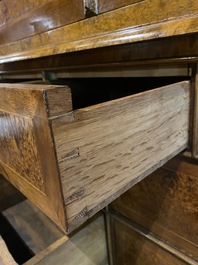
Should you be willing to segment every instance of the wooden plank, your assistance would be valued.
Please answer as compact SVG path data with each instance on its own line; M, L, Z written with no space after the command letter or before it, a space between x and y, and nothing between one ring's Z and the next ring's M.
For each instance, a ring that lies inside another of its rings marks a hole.
M85 12L84 7L83 0L56 0L54 1L50 1L42 3L37 6L35 5L34 9L30 10L29 12L25 12L16 18L13 15L12 19L1 27L0 26L1 45L4 45L13 42L45 32L83 19L85 16ZM13 3L9 3L6 10L11 10L10 13L14 9ZM25 8L24 7L24 3L18 2L23 5L18 7L21 9Z
M65 229L66 224L65 219L65 212L63 207L61 187L59 181L59 175L56 162L54 147L48 120L51 115L57 115L71 109L71 100L66 103L71 94L68 88L44 85L18 84L0 84L0 91L1 95L0 102L1 109L0 128L0 143L1 147L0 158L0 173L5 177L32 201L58 224ZM57 94L60 97L60 105L57 105ZM58 93L59 88L64 93Z
M62 243L56 242L49 249L45 250L37 255L24 264L27 265L40 264L44 265L64 264L75 265L79 264L84 265L107 265L108 263L107 258L107 254L105 233L105 229L103 216L99 215L90 222L84 227L76 233L69 238L69 240L65 239L61 239Z
M76 70L70 72L62 71L57 71L55 74L57 78L94 78L101 77L99 78L110 77L116 77L114 78L123 77L131 77L129 78L136 77L152 77L183 76L189 76L189 69L187 64L181 65L182 64L162 65L157 65L157 64L153 66L133 67L126 67L123 65L119 67L113 68L113 67L108 69L108 67L98 70L100 69L85 69L80 70L76 69ZM25 79L25 74L24 77Z
M0 264L3 265L17 265L17 264L14 260L9 251L6 245L1 236L0 237Z
M91 69L88 67L84 67L84 69L74 69L69 71L56 69L54 74L57 79L62 78L81 78L114 77L148 77L181 76L185 77L190 75L190 69L189 64L173 64L169 65L165 64L156 64L148 66L124 66L124 64L116 67L112 67L107 65L101 68L101 69L94 67ZM9 73L1 75L2 79L7 80L19 79L22 80L32 79L32 80L41 78L38 80L28 82L30 83L42 83L42 74L29 72L27 73L15 73L9 74Z
M43 250L63 236L63 232L60 231L51 220L35 207L32 203L27 200L23 201L24 202L19 203L12 207L4 211L3 214L23 241L24 241L30 250L35 254L36 254Z
M178 157L169 161L164 167L167 169L159 169L151 175L128 191L115 201L113 202L112 207L118 212L154 233L163 240L168 242L176 248L190 257L191 257L198 261L198 240L197 233L198 229L197 214L197 210L198 200L197 196L198 192L198 165L193 163L189 159Z
M115 265L125 264L126 265L136 264L137 265L159 265L157 264L164 265L197 265L196 261L187 257L182 253L178 250L172 247L165 242L161 241L154 235L149 233L149 231L144 230L140 227L134 226L130 223L123 223L122 220L113 220L113 225L112 229L114 234L114 255Z
M170 159L188 146L189 108L189 82L185 81L180 83L145 92L108 102L78 110L72 112L59 118L52 120L52 127L55 141L63 191L67 213L69 231L72 230L124 192Z
M1 46L1 58L0 63L4 63L56 54L62 54L62 53L102 47L148 40L159 38L174 36L198 32L197 13L198 8L196 0L183 0L178 3L170 0L165 1L161 0L157 0L149 1L147 0L112 11L66 26L65 26L26 38L22 40L10 43L10 44Z

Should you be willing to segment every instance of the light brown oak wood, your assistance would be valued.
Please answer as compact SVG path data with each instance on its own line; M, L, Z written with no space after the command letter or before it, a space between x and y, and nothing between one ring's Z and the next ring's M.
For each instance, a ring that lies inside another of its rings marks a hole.
M15 84L0 84L1 96L0 101L1 111L0 142L1 146L0 161L0 170L5 177L17 187L60 226L68 232L72 231L105 206L129 188L138 182L188 146L189 110L190 92L188 80L176 84L163 87L76 110L72 110L71 90L67 87L45 85Z
M131 96L106 103L74 111L74 112L52 121L52 125L57 152L57 158L59 165L65 203L67 211L68 225L73 229L117 197L131 186L135 184L164 163L168 159L187 145L188 139L188 130L189 102L187 93L188 81L180 84L166 87L159 89ZM181 90L185 93L180 94ZM160 149L159 142L161 143Z

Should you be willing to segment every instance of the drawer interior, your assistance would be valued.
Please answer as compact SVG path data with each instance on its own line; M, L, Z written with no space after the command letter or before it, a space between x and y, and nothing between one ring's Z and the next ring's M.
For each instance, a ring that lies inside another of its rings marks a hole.
M51 84L58 85L68 85L71 90L72 96L73 110L86 107L105 102L116 99L146 91L163 86L169 85L175 83L190 79L187 77L179 77L157 77L125 78L117 77L119 78L78 78L58 79L50 82Z

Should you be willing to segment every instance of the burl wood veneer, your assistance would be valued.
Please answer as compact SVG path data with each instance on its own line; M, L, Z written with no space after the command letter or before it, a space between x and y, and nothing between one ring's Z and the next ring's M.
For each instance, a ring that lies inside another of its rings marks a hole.
M188 146L190 86L188 81L178 83L129 96L80 109L72 110L72 95L68 86L17 84L0 84L0 144L1 148L0 157L0 172L23 193L58 224L61 228L69 232L74 229L129 188L152 172Z

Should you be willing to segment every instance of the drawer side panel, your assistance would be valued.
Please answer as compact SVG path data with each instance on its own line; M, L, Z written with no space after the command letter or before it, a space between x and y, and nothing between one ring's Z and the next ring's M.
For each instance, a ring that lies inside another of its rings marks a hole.
M97 105L83 109L77 110L61 118L52 121L52 125L57 152L57 157L59 164L61 178L69 226L69 229L72 230L110 202L116 198L133 185L162 165L179 152L188 147L189 107L190 94L189 91L189 82L182 82L176 84L146 92Z

